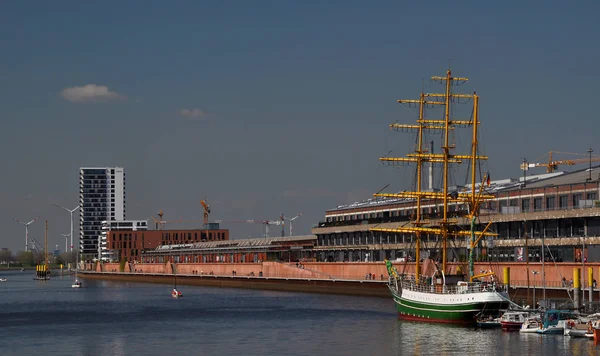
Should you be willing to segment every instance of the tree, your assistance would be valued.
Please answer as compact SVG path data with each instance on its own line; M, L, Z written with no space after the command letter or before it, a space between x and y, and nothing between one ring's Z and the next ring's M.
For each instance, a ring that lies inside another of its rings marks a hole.
M59 258L65 263L75 263L76 259L76 251L72 251L68 252L64 252L60 254Z
M11 250L7 249L4 249L0 251L0 262L10 262L14 260Z
M32 252L30 251L19 251L16 257L17 261L23 265L34 265L34 257Z

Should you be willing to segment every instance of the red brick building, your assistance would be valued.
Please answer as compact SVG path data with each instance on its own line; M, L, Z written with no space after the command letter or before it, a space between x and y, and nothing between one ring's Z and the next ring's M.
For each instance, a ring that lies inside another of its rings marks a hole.
M224 241L229 240L229 230L225 229L211 230L197 229L191 230L147 230L143 231L121 230L112 230L106 232L107 249L113 251L119 261L123 259L130 262L135 261L141 262L142 250L153 250L162 245L177 245L211 241Z

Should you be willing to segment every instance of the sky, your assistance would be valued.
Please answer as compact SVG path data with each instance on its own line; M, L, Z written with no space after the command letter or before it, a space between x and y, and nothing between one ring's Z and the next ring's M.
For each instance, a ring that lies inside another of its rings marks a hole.
M533 161L550 151L585 153L590 147L600 154L595 138L599 128L595 90L600 81L599 6L598 2L504 2L282 1L166 1L52 2L4 1L0 7L0 99L0 163L3 167L0 188L0 246L23 251L25 228L14 220L40 219L30 226L30 236L43 244L44 220L48 220L49 247L64 249L64 236L69 230L69 213L52 205L78 206L78 175L80 166L124 166L127 178L126 209L127 219L149 219L163 209L165 220L202 220L200 200L206 198L211 206L210 220L276 220L281 213L289 217L304 214L293 222L294 235L309 234L312 226L323 220L325 210L367 198L390 183L386 191L402 191L412 175L407 168L385 166L377 159L390 151L401 157L412 147L413 136L388 130L390 122L414 123L416 111L396 103L398 99L417 99L420 91L439 92L444 89L428 79L433 75L443 76L450 65L453 75L470 78L459 92L476 92L480 97L481 150L490 157L486 167L493 178L519 177L521 160ZM223 223L233 238L261 237L263 232L261 224ZM193 228L202 223L167 224L170 228ZM271 226L271 236L280 235L280 227Z

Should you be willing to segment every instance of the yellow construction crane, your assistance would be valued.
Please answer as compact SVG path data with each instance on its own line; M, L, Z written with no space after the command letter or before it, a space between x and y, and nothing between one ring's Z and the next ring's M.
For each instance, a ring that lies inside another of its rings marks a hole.
M156 220L153 216L151 217L152 219L155 223L156 230L163 230L166 223L167 222L163 220L163 212L161 209L157 215L159 216L159 220Z
M210 212L210 208L205 197L205 199L200 201L200 203L202 206L204 210L204 223L205 227L208 226L208 218L211 211Z
M558 169L558 165L572 165L589 163L596 162L600 162L600 156L590 156L593 150L589 149L588 152L589 156L586 158L569 159L557 160L553 160L553 154L566 154L586 156L586 154L551 151L541 157L537 159L535 163L531 163L524 161L520 166L521 170L528 170L529 168L542 167L546 167L546 172L551 173ZM543 163L539 162L547 155L548 157L547 162Z

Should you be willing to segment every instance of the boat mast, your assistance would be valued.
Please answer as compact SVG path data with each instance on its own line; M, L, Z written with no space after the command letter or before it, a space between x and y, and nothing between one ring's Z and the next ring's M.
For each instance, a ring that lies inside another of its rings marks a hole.
M417 155L418 153L417 162L417 192L421 191L422 178L423 150L423 128L425 96L422 89L420 96L419 103L419 125ZM420 239L421 233L417 230L415 234L416 238L415 247L416 247L415 260L415 279L419 284L420 268ZM417 198L417 207L416 218L413 224L416 226L422 226L421 213L421 204L422 196L418 195Z
M48 268L49 262L48 259L48 248L47 244L48 226L48 222L49 221L45 220L45 229L44 254L44 262L46 269L47 272Z
M444 156L443 173L443 219L441 223L442 235L442 270L445 274L447 270L447 250L448 222L448 174L449 164L448 159L450 156L449 137L450 115L450 108L451 72L449 69L446 74L445 108L445 119L444 146L442 147Z
M474 260L473 256L476 243L475 230L475 221L478 214L477 198L475 186L476 182L477 164L477 148L478 144L477 137L477 131L479 123L478 120L478 100L479 98L474 91L473 98L473 123L471 162L471 188L470 217L471 237L467 247L469 255L469 277L475 276L474 265Z
M478 101L479 97L474 92L473 97L473 132L472 136L471 169L471 186L472 190L471 199L471 209L474 209L476 204L476 193L475 189L477 168L477 147L478 145L477 134L479 122L478 121Z
M391 129L406 131L418 130L418 145L415 152L404 157L380 157L381 161L393 164L398 163L417 163L417 191L406 191L399 193L376 193L373 197L415 199L417 211L414 219L409 226L401 226L393 228L372 228L371 231L398 233L401 234L408 233L416 235L416 280L418 284L420 270L420 237L422 233L441 235L443 240L442 263L442 271L447 274L447 237L473 236L467 244L474 247L483 236L496 236L497 234L486 232L491 223L481 232L452 229L448 228L458 223L457 219L450 219L448 215L448 203L471 204L471 210L469 217L472 221L477 215L479 201L495 198L491 196L482 194L483 183L476 194L474 184L476 177L476 161L487 157L477 155L477 149L478 97L474 94L452 94L451 89L453 82L466 82L469 78L453 77L448 69L445 76L432 76L431 80L445 82L446 87L445 93L441 94L421 93L419 100L397 100L402 104L419 104L419 114L418 125L399 124L395 123L390 125ZM471 160L473 192L467 193L453 192L449 195L449 164L462 163L462 160ZM458 127L467 127L474 124L472 147L470 154L465 155L451 154L450 150L454 148L450 143L450 131ZM441 192L431 191L422 191L422 165L426 162L443 164L443 179ZM474 120L452 120L450 116L452 100L461 98L474 99ZM423 149L423 130L444 131L443 153L437 154L430 152L425 153ZM423 200L443 200L443 216L438 222L422 220L421 207ZM424 114L425 105L444 105L444 120L436 119L425 119ZM475 277L472 272L471 278Z
M453 81L459 81L466 82L469 78L452 77L451 70L448 69L445 77L433 76L431 80L445 81L445 94L429 94L429 96L436 97L443 97L445 110L443 123L444 127L444 143L442 147L443 153L443 180L442 184L443 190L443 216L440 222L440 226L442 238L442 271L447 274L447 249L448 225L455 222L448 219L448 212L449 194L448 190L449 182L449 163L462 163L456 158L463 159L470 159L471 156L464 156L451 155L450 150L455 147L449 143L450 132L455 124L470 124L470 122L451 120L450 114L451 108L451 101L454 97L459 98L471 98L473 95L461 94L452 94L451 89Z

